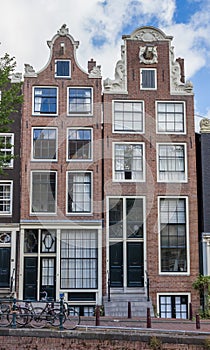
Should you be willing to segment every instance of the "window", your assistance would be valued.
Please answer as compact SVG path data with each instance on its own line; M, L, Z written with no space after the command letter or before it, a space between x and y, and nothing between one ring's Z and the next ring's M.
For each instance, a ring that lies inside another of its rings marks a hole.
M159 298L159 314L160 318L169 318L184 319L188 319L188 295L160 295Z
M176 133L185 133L185 115L184 110L185 110L183 102L158 102L157 105L157 131L159 132Z
M123 233L124 230L127 238L143 238L143 228L144 224L143 215L143 198L124 198L125 203L123 205L123 198L109 198L109 238L122 238L124 234Z
M91 211L91 173L89 172L69 172L68 175L68 191L67 208L67 212L70 213L90 213Z
M113 107L114 121L114 131L123 132L143 132L144 125L144 119L143 102L125 101L114 101Z
M33 130L33 159L38 160L56 160L57 156L56 154L57 144L57 129L35 128Z
M92 114L92 89L90 88L69 88L69 114Z
M161 272L174 273L180 273L187 272L187 253L186 220L186 199L182 198L174 198L166 199L160 198L160 243L161 265Z
M65 78L70 78L71 74L70 69L70 61L68 60L56 60L55 63L55 75L56 77Z
M153 90L157 88L156 79L156 69L141 69L140 72L141 79L140 88L143 89L148 89Z
M35 87L34 90L34 108L33 113L36 114L43 114L47 115L48 114L52 115L52 114L56 115L57 113L57 88L55 87Z
M61 288L64 289L70 288L73 289L90 289L97 288L98 265L97 240L97 235L95 230L61 230Z
M5 133L7 134L0 133L0 162L4 164L2 165L5 167L13 167L14 146L14 136L13 134Z
M12 213L12 182L10 181L5 182L1 181L0 184L0 215L11 215Z
M143 152L143 144L114 144L114 180L121 181L144 181L144 174L143 157L144 159Z
M159 181L174 182L186 181L186 154L185 149L186 151L185 145L181 144L159 144L157 150L158 148L158 160L159 174L158 172Z
M36 212L41 213L55 213L56 209L56 172L46 172L36 171L32 172L32 195L31 212L34 213Z
M91 158L91 146L92 130L90 129L69 129L68 132L68 160L90 160Z

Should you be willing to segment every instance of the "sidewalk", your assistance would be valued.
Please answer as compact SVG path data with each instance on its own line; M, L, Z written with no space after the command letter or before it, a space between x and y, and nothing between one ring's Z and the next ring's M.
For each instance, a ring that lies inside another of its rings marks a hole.
M151 318L151 326L149 329L147 326L147 318L133 318L129 319L123 318L110 318L112 317L101 316L99 320L99 324L100 328L113 328L118 329L120 328L141 330L142 329L146 330L146 329L150 330L179 331L183 332L184 331L189 331L201 333L204 332L210 334L210 320L200 320L200 329L198 322L196 325L196 321L195 317L191 322L190 320L176 319L169 319ZM82 316L81 319L80 325L82 328L89 327L91 328L96 326L96 317L88 317Z

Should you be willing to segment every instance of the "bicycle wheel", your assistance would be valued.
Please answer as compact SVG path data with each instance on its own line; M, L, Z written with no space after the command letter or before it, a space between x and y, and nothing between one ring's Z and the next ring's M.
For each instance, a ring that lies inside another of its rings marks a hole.
M46 319L46 314L47 313L43 312L43 308L39 307L34 307L33 310L32 318L30 322L30 325L34 328L44 328L46 324L47 320Z
M0 327L6 327L10 325L9 315L10 309L9 305L5 304L0 304Z
M27 325L30 321L31 320L31 316L30 312L27 308L20 306L18 306L15 311L15 321L17 326L23 327ZM8 316L8 318L11 325L14 319L13 316L13 310L11 310Z
M67 314L66 327L68 329L75 329L76 327L76 326L80 324L80 316L78 312L72 308L68 308Z
M61 323L60 314L60 310L59 308L55 308L51 310L48 313L49 320L52 326L57 327L59 327ZM66 318L65 314L62 313L62 325L65 322Z

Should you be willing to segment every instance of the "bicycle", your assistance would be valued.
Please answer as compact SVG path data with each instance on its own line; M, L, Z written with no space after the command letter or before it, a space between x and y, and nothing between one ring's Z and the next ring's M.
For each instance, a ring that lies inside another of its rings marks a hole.
M30 323L31 327L36 328L43 328L45 327L47 323L57 328L60 324L60 309L58 308L54 308L54 303L51 299L47 298L46 299L45 301L46 303L44 307L37 306L33 306L32 302L31 301L27 301L26 300L25 305L27 309L30 314Z
M76 328L76 326L80 324L80 314L66 302L63 302L62 305L63 306L62 311L63 316L65 319L63 323L65 322L66 326L65 328L69 329L73 329L72 330Z
M27 308L24 307L19 304L16 304L16 301L12 300L6 300L2 302L0 302L0 326L3 327L7 327L11 325L16 326L16 324L21 327L23 327L27 324L28 324L30 320Z

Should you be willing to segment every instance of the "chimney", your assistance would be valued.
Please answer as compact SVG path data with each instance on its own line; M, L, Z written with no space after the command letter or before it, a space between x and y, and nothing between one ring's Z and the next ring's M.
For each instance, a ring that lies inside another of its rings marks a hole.
M89 61L88 62L88 73L90 73L92 71L93 67L97 66L96 65L96 61L93 60L93 58Z

